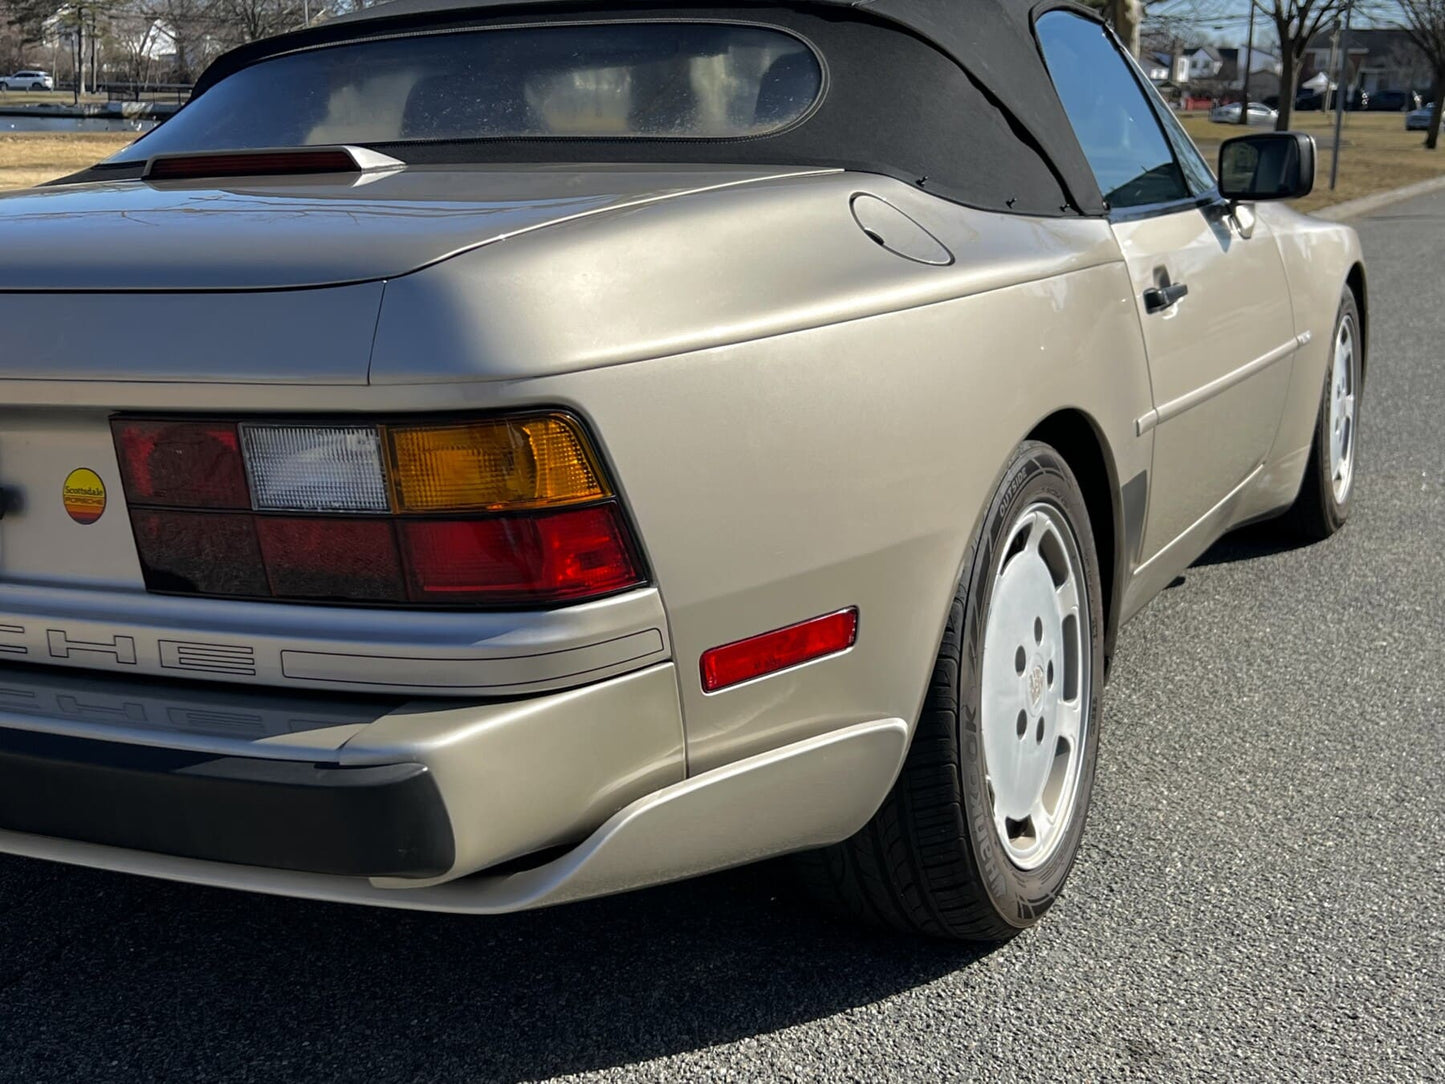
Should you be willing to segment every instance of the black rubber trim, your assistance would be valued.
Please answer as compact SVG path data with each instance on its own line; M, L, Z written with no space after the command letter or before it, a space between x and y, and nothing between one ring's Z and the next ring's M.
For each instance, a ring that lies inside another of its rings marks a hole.
M451 826L434 780L424 765L413 763L352 767L334 763L233 757L0 728L0 829L199 859L305 872L364 877L436 877L453 867L455 850Z

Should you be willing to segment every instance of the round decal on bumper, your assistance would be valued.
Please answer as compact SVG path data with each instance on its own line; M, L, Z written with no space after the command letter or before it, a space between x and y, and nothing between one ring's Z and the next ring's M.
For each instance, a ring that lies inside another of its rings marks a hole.
M98 520L105 510L107 498L104 483L96 472L88 468L77 468L67 475L62 488L62 500L66 511L73 520L81 524L91 524Z

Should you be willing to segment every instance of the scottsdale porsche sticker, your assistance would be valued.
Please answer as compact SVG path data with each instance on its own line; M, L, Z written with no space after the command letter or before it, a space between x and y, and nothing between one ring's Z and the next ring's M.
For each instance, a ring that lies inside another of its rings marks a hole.
M75 522L82 524L91 524L98 520L105 510L107 499L104 483L94 471L88 468L77 468L67 475L62 488L62 499L65 510Z

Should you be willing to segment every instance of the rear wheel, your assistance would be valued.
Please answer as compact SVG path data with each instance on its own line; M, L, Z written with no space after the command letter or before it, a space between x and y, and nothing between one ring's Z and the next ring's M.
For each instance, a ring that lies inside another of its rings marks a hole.
M889 797L866 827L842 844L800 858L805 878L817 892L856 916L912 932L968 940L1002 940L1035 923L1058 897L1078 849L1092 786L1097 747L1098 702L1103 671L1099 566L1083 498L1068 465L1050 446L1030 441L1017 450L990 505L952 605L928 692L905 765Z
M1338 531L1348 519L1354 487L1358 437L1358 420L1364 348L1357 302L1351 290L1345 289L1335 324L1330 365L1326 374L1309 461L1298 499L1288 515L1295 532L1309 540L1323 540Z

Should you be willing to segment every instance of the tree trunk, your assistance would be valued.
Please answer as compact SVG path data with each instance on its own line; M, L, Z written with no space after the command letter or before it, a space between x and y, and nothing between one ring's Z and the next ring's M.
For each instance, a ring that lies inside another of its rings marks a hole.
M1139 0L1114 0L1111 4L1115 33L1128 51L1137 58L1140 51L1140 27L1142 20L1142 12Z
M85 40L83 28L83 19L78 19L75 28L75 43L73 68L75 92L75 101L78 105L81 96L85 93L84 78L84 48Z
M1297 64L1295 53L1291 45L1281 49L1281 63L1278 117L1276 123L1276 131L1287 131L1291 123L1295 91Z
M1427 134L1425 145L1426 149L1435 150L1437 146L1442 120L1442 110L1445 110L1445 67L1436 71L1435 76L1434 108Z

